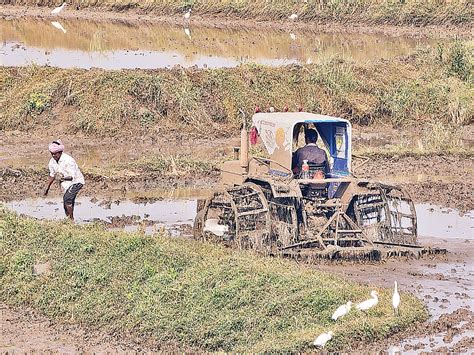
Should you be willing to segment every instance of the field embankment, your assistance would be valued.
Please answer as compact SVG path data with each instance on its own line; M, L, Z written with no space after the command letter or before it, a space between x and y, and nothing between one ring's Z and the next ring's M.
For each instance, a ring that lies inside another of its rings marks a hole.
M161 0L132 1L128 0L71 0L67 3L74 9L91 9L104 11L129 12L162 16L182 15L187 9L192 9L194 15L201 17L215 17L238 20L247 20L270 21L286 20L293 13L298 15L298 22L313 23L354 23L370 25L407 25L424 26L431 25L472 27L474 15L474 7L470 1L464 0L441 1L437 0L333 0L305 1L283 0L278 1L260 0L244 0L237 2L230 0L215 1L211 0L188 1L180 2ZM49 0L1 0L0 4L11 5L48 7L55 7L59 3Z
M220 69L124 70L120 71L61 69L32 66L24 68L1 68L0 129L5 131L47 129L52 133L73 132L96 136L126 136L179 130L210 136L225 136L236 130L242 122L241 110L250 119L256 105L264 109L272 106L279 110L288 107L291 112L301 107L306 111L340 116L362 125L390 124L396 127L419 127L439 129L453 137L452 127L471 123L474 117L473 60L472 43L458 41L447 47L440 45L438 49L421 49L411 56L371 62L362 65L336 59L324 64L274 68L255 65L244 65L236 68ZM452 145L457 140L449 138Z
M428 317L427 312L420 301L410 294L402 294L402 316L395 317L391 308L391 289L379 289L380 301L377 307L364 316L354 311L335 324L330 318L333 310L350 299L356 301L365 300L371 289L288 261L262 257L246 252L237 252L214 245L160 236L152 238L137 234L111 233L97 226L80 227L65 223L42 222L24 218L0 208L0 300L11 305L32 307L51 318L62 322L79 324L106 332L135 337L164 349L188 349L214 351L294 351L309 350L311 341L321 332L333 329L335 336L328 346L329 350L351 349L386 337Z

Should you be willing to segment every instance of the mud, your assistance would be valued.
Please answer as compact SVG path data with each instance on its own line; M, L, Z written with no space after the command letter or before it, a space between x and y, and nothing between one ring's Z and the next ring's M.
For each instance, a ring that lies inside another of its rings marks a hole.
M112 230L139 231L149 235L164 230L174 236L190 236L192 224L194 220L197 208L197 198L190 198L176 199L166 198L140 199L139 202L125 199L99 199L81 195L76 199L75 220L77 224L92 223L99 223ZM30 199L6 202L6 206L20 214L40 219L59 220L64 218L62 200L59 196L46 198ZM193 191L195 196L204 195L205 191Z
M384 157L375 157L356 171L358 177L364 177L387 183L402 185L411 195L416 203L431 203L457 209L464 213L474 209L474 200L472 192L474 188L474 183L471 177L474 172L474 163L472 157L454 156L421 156L419 157L401 157L396 159ZM153 199L162 197L167 192L178 189L192 191L196 189L211 189L218 183L219 172L215 170L200 173L170 174L166 172L142 171L134 171L130 168L117 171L110 175L105 168L103 173L95 173L93 168L82 168L80 155L71 154L77 157L86 179L86 184L81 193L85 195L93 195L99 192L102 196L114 199ZM2 167L0 162L0 201L8 201L13 199L37 197L41 196L48 173L45 167L37 168ZM55 183L50 193L53 197L62 195L59 187ZM37 161L43 160L46 167L48 158L44 153Z
M430 315L430 320L424 324L418 325L387 339L378 342L370 347L358 350L371 351L387 351L396 347L404 351L421 353L436 352L464 352L474 350L472 346L472 339L474 335L474 312L472 308L472 301L474 297L474 262L472 258L474 247L471 233L469 243L464 239L444 239L437 237L420 237L420 242L425 245L430 245L448 249L449 253L443 258L438 257L431 259L408 260L402 263L394 260L388 260L385 264L371 265L319 265L318 269L335 273L348 279L376 286L393 287L393 282L397 281L399 285L399 290L413 293L419 298L425 301ZM403 313L403 304L400 304L400 312Z
M149 345L138 339L128 339L116 334L106 334L74 325L58 324L28 308L15 309L0 302L0 350L4 353L47 353L51 354L80 353L125 353L165 351L174 352L178 349L172 345L158 346Z
M323 33L353 33L380 34L394 36L453 38L457 37L466 38L472 37L472 26L397 26L383 25L343 24L336 22L313 22L309 23L284 20L280 21L276 20L269 21L236 19L228 16L210 16L202 17L198 15L192 15L191 26L203 26L213 28L255 28L263 30L267 29L294 30L309 29ZM159 23L182 26L184 25L182 15L174 16L163 16L152 14L143 14L131 9L125 12L111 12L98 8L78 9L68 8L67 11L62 12L59 19L67 19L105 21L110 21L118 23L125 23L132 25L151 23ZM0 12L0 18L8 20L27 17L43 19L43 18L56 20L59 18L51 16L51 7L25 7L2 5Z

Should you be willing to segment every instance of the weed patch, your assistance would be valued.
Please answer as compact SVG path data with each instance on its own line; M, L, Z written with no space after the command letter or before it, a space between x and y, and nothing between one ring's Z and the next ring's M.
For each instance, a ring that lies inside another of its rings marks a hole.
M278 111L299 109L341 117L360 124L389 123L396 127L422 126L430 122L442 122L455 125L465 125L473 121L474 113L472 75L472 44L455 42L451 47L419 50L408 57L358 64L340 60L333 60L327 63L301 66L294 65L276 68L251 64L225 69L122 70L118 71L42 68L37 67L17 68L0 68L1 86L0 107L0 130L31 130L43 126L50 126L60 119L64 131L80 132L94 136L126 136L171 130L179 130L208 137L229 136L238 130L244 117L249 120L257 106L264 110L272 106Z
M244 19L273 20L284 20L288 18L289 14L298 13L298 21L313 22L329 21L333 22L374 24L409 25L423 26L428 25L469 25L474 15L472 4L465 0L455 0L443 2L436 0L407 0L403 1L393 0L349 0L309 1L303 2L291 0L241 0L237 1L233 0L190 0L180 1L158 0L146 0L138 2L130 0L71 0L68 4L82 8L98 7L112 11L122 11L133 10L145 13L165 15L182 14L189 9L192 9L194 14L220 16ZM51 1L27 0L7 0L6 4L34 6L52 6Z

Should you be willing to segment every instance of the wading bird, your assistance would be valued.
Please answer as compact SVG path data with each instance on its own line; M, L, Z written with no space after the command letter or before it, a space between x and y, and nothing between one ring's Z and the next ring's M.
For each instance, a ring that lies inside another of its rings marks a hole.
M333 314L332 317L332 318L335 322L337 319L342 317L348 313L349 313L350 310L353 302L349 301L346 304L339 306Z
M59 22L54 21L50 23L52 24L52 26L62 31L64 32L62 33L66 33L66 30L64 28Z
M288 17L290 18L288 19L292 20L296 20L298 17L298 15L294 13Z
M189 20L191 15L191 9L187 9L189 10L184 14L184 18L185 20Z
M191 32L189 28L184 28L184 33L190 38L188 39L192 39Z
M290 37L294 42L296 39L296 35L294 33L290 33Z
M392 298L392 305L394 310L394 314L397 315L399 314L399 308L398 310L400 303L400 295L398 292L398 288L397 281L395 281L394 284L394 290Z
M376 290L372 290L370 294L371 294L372 298L362 302L356 305L356 309L363 311L367 311L377 305L378 301L378 293Z
M65 1L61 6L57 7L51 11L51 14L54 15L58 15L63 9L67 4Z
M325 344L331 339L334 334L332 331L330 331L326 333L323 333L316 338L313 343L313 345L317 347L324 348Z

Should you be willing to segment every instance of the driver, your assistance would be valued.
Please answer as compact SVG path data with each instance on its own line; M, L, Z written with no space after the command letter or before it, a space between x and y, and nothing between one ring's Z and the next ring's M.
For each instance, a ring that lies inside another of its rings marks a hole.
M296 150L297 151L293 154L292 163L292 169L294 174L297 175L300 173L303 162L305 159L309 163L324 166L324 172L326 175L329 171L329 168L326 151L322 149L317 146L316 143L318 139L318 134L316 130L312 129L306 129L305 132L305 139L306 145Z

